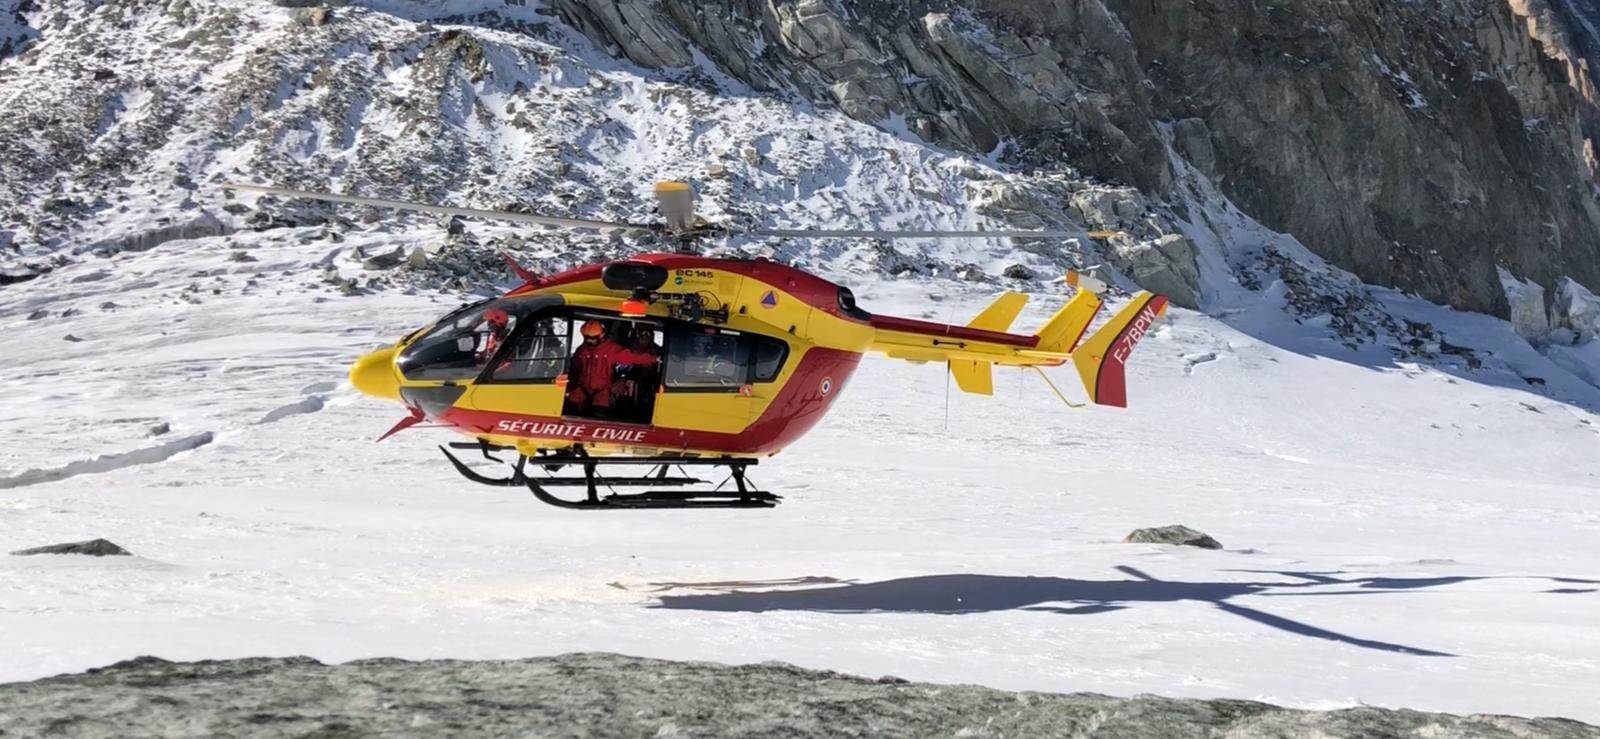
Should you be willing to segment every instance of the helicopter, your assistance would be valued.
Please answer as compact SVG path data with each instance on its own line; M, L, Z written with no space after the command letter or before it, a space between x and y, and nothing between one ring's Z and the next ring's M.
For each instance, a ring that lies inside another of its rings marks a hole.
M1091 275L1067 272L1074 295L1030 335L1008 332L1029 296L1007 290L963 326L873 313L859 307L851 289L768 257L703 257L694 246L707 237L864 238L1064 238L1075 234L1044 230L900 231L743 228L710 223L695 213L693 188L684 181L660 181L653 186L660 222L630 223L465 208L246 184L224 186L238 192L592 231L644 233L677 243L673 251L655 251L541 276L504 257L522 284L498 296L465 305L361 358L348 369L352 387L369 396L401 403L409 413L378 440L427 421L473 438L439 446L454 469L471 482L500 487L525 487L540 501L558 507L591 510L678 508L771 508L782 498L750 481L747 469L798 440L823 419L868 351L913 362L943 362L960 391L992 395L994 365L1034 368L1064 402L1073 405L1039 368L1072 364L1092 404L1126 407L1125 367L1131 352L1167 309L1167 297L1142 290L1092 333L1109 285ZM451 452L473 452L510 471L493 477ZM726 468L728 476L715 485L689 474L701 468ZM581 488L582 498L562 497L562 488Z

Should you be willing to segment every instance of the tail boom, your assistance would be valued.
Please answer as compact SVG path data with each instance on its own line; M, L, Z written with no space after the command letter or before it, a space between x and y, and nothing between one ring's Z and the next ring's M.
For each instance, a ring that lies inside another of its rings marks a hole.
M958 387L965 392L986 395L993 393L992 369L994 365L1027 367L1055 366L1071 362L1078 372L1091 402L1118 407L1126 407L1125 369L1128 356L1168 305L1165 296L1142 292L1092 334L1087 330L1104 303L1093 290L1082 289L1032 336L1004 332L1021 308L1020 298L1004 295L965 327L890 316L872 315L871 324L875 331L870 348L891 357L915 362L944 361Z

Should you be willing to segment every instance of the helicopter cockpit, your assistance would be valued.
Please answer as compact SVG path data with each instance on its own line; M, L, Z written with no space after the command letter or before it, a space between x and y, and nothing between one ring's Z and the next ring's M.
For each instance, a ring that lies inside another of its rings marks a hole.
M402 374L409 380L429 380L462 381L476 378L527 316L539 309L561 301L546 299L491 299L468 305L444 317L425 333L407 346L398 356L396 362Z

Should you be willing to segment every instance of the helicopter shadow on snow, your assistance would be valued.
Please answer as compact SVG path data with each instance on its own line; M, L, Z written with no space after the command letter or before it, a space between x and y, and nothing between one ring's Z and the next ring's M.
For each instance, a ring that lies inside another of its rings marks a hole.
M1412 578L1380 577L1340 577L1345 573L1236 570L1244 573L1280 576L1275 580L1255 582L1189 582L1160 580L1128 565L1114 568L1134 578L1123 580L1085 580L1068 578L966 574L931 575L862 583L823 578L803 578L812 582L826 582L828 586L794 590L748 591L738 587L763 587L766 582L670 583L675 587L719 591L678 595L662 595L654 608L727 612L805 611L837 614L904 613L956 615L1017 610L1081 616L1116 611L1142 603L1192 602L1209 603L1220 610L1288 633L1370 649L1420 656L1454 657L1448 652L1357 637L1286 618L1232 601L1242 596L1305 596L1372 595L1409 592L1467 582L1497 578L1488 575ZM1600 586L1600 580L1552 577L1530 578L1571 585ZM1542 591L1557 594L1600 593L1596 587L1565 587Z

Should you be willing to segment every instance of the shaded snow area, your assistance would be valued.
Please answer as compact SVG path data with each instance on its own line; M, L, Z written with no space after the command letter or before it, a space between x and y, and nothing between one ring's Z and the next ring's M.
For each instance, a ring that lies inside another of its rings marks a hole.
M1566 403L1538 393L1517 375L1564 376L1501 321L1387 298L1481 349L1483 369L1399 362L1373 348L1350 350L1319 326L1293 323L1269 291L1216 317L1175 309L1141 345L1130 364L1131 409L1068 409L1034 376L1000 371L993 398L950 393L942 368L868 359L831 415L813 433L751 473L786 501L774 511L577 512L545 507L517 490L476 487L456 477L433 447L451 435L423 428L374 444L400 410L353 394L343 375L350 360L453 307L463 296L396 289L343 293L320 276L330 250L362 244L377 250L438 237L438 232L356 235L336 246L317 240L317 229L177 241L81 263L0 291L0 356L7 357L7 402L0 416L0 551L105 536L135 557L0 557L0 680L28 680L151 653L169 659L307 655L320 659L525 657L585 650L738 663L781 660L808 667L1014 689L1257 699L1305 709L1366 705L1600 720L1600 567L1594 546L1600 533L1600 392L1571 379ZM987 289L917 278L848 277L867 309L963 322L989 298ZM1119 543L1134 527L1187 524L1220 540L1221 551ZM1018 324L1028 329L1063 296L1043 295ZM1057 370L1054 380L1080 398L1072 377Z

